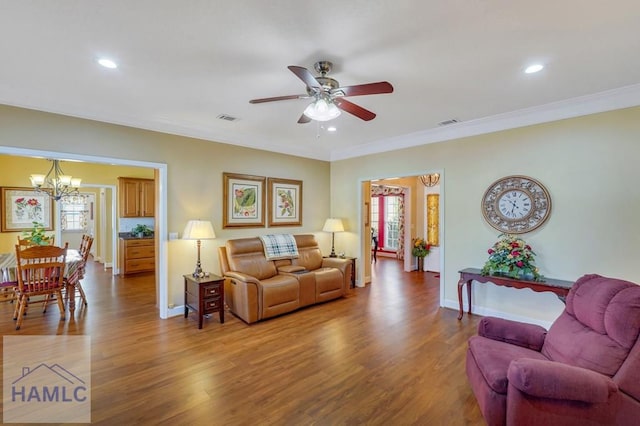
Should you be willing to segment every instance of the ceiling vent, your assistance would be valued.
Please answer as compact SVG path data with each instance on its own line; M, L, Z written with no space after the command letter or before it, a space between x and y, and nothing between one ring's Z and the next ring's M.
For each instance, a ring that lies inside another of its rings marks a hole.
M445 126L453 124L458 123L461 121L459 120L454 118L454 119L445 120L438 123L438 126Z
M217 116L218 119L232 122L238 120L238 118L229 115L223 114L221 114Z

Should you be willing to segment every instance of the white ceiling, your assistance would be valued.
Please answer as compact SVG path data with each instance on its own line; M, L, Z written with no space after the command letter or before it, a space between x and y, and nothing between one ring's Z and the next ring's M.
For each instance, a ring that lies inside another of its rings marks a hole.
M0 0L0 103L326 160L333 160L527 124L640 104L640 2L636 0L569 0L547 1L493 0L302 1L126 0L91 1L81 0ZM320 59L334 61L333 76L342 86L388 80L396 90L390 94L347 98L379 115L368 123L345 113L330 123L338 128L334 134L315 123L296 124L309 100L293 100L251 105L249 99L305 93L304 84L286 68L295 64L313 70L313 63ZM96 65L99 56L109 56L120 65L115 71ZM546 65L541 73L524 75L524 67L536 61ZM445 128L436 123L454 118L462 122ZM216 118L220 113L239 118L231 123Z

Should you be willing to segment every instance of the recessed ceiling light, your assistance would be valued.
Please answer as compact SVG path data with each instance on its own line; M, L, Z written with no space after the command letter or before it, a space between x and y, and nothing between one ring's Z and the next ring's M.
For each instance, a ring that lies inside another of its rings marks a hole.
M539 64L534 64L529 66L525 69L525 73L529 74L534 73L541 71L544 67L543 65Z
M327 129L327 131L332 132L334 132L338 129L334 126L329 126Z
M117 68L117 64L113 61L111 59L105 58L100 58L99 60L98 58L98 63L102 66L106 68L113 69Z

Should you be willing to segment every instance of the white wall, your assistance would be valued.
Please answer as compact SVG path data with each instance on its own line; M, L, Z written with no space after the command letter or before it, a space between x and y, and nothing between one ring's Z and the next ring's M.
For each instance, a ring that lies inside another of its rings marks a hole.
M444 286L442 305L457 308L457 292L458 270L468 267L481 267L487 259L487 251L499 234L484 221L480 208L481 199L487 187L497 179L508 175L521 174L536 178L546 186L552 196L552 210L548 222L536 231L523 236L538 254L537 263L544 275L573 281L585 273L596 273L640 282L640 271L635 264L640 248L640 187L637 183L640 152L640 107L621 110L550 123L334 162L331 168L331 181L344 183L332 187L332 215L358 222L359 181L376 176L418 175L425 169L442 170L441 207L443 214L441 247L444 263L441 279ZM553 294L476 284L473 291L475 312L492 313L506 317L526 319L546 325L554 320L564 307ZM342 244L351 244L347 252L360 252L360 238L344 236Z

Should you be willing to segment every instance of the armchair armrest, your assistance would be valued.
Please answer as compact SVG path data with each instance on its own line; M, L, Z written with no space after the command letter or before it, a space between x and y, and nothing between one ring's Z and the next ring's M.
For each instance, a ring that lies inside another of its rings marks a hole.
M552 361L522 358L511 361L507 374L509 384L524 393L535 397L577 401L589 403L603 403L608 401L611 394L617 392L618 388L611 378L596 372L586 369Z
M489 339L505 342L537 351L541 351L547 332L547 330L540 326L493 317L483 317L478 326L478 334Z

